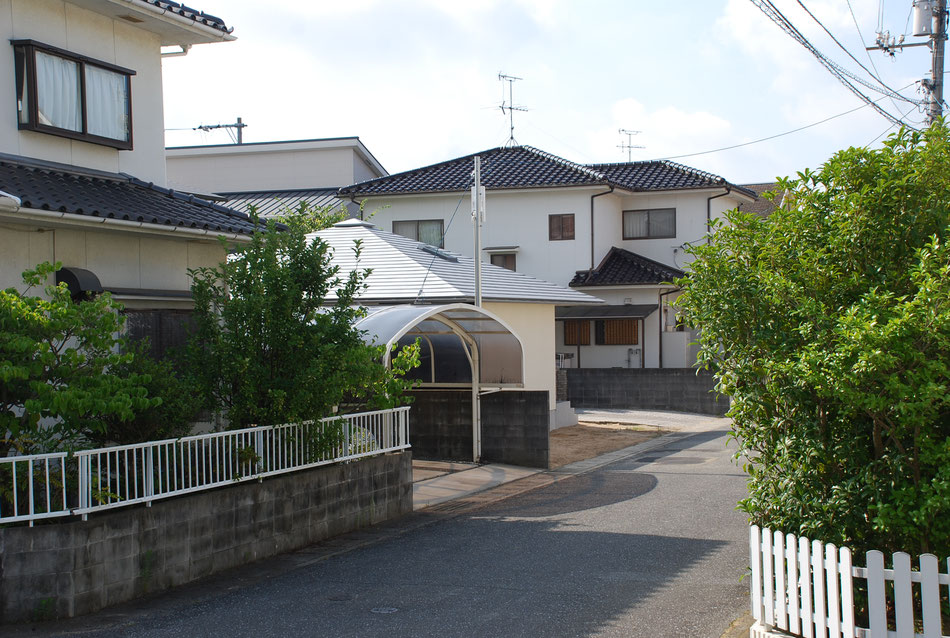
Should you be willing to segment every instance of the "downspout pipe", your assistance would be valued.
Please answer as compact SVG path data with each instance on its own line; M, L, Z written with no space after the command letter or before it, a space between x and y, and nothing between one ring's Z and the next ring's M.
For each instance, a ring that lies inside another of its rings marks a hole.
M711 201L718 198L723 197L731 193L731 187L726 186L724 192L720 194L713 196L708 197L707 200L706 212L707 214L707 234L706 243L708 244L710 240L709 238L709 234L711 227Z
M658 318L659 328L658 353L658 367L663 369L663 349L662 342L664 331L664 320L662 312L663 307L662 305L664 297L679 291L679 288L674 288L664 292L658 292L658 308L659 314Z
M594 216L594 210L595 206L594 199L598 197L612 193L614 190L614 186L609 186L609 190L592 195L590 199L590 268L591 273L595 267L595 249Z

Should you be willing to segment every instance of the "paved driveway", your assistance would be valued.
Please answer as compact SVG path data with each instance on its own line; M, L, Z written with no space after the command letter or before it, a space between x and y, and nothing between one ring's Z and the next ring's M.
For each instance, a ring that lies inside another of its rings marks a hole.
M543 473L497 489L509 494L532 484L538 487L492 503L488 495L435 507L361 539L355 546L321 555L302 553L284 569L262 567L264 575L243 574L231 584L221 578L183 592L78 621L39 627L39 633L80 633L85 636L526 636L718 637L748 606L747 585L738 582L748 562L745 519L733 506L745 494L745 480L727 448L727 422L722 419L697 419L682 432L649 442L653 449L568 466L557 473Z

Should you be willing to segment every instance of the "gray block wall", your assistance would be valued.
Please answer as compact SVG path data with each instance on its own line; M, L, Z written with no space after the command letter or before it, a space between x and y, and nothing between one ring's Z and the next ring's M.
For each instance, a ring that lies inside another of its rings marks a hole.
M89 516L89 520L0 529L0 623L77 616L146 594L183 584L226 569L299 548L333 536L395 518L412 511L411 453L404 451L332 466L320 467L155 502L152 507L137 506Z
M715 382L711 373L690 368L635 369L613 368L596 369L567 369L568 397L573 408L632 409L645 409L679 411L713 415L724 415L729 407L729 398L714 392Z
M482 418L482 461L547 468L549 460L549 426L550 414L547 391L504 391L486 395L481 398ZM415 458L441 460L472 461L472 415L471 392L467 390L418 390L411 393L415 396L410 415L410 441Z

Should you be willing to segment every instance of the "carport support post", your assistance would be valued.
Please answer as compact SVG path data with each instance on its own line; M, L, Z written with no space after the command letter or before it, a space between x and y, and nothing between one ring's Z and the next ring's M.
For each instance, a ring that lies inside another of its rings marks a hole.
M473 432L473 461L477 463L480 462L481 452L481 424L480 401L480 379L479 350L476 341L471 344L472 357L471 355L472 375L472 402Z

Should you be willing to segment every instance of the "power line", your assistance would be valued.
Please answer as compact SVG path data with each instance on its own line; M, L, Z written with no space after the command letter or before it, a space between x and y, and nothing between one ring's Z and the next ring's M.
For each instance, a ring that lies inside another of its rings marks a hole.
M872 72L851 53L832 33L800 0L796 0L801 7L825 32L839 48L843 51L869 75L879 83L886 89L893 92L893 90L889 87L879 78L877 74ZM850 0L847 1L850 9ZM863 44L863 35L861 38ZM861 35L859 29L859 36Z
M892 92L888 93L849 72L820 52L774 5L770 0L751 0L755 6L764 13L784 31L804 47L833 75L856 96L870 106L881 115L893 123L909 126L906 122L900 120L881 107L873 100L858 89L850 80L854 81L872 90L885 93L905 101L912 101L905 97Z
M767 141L802 131L852 113L867 107L867 103L841 113L831 116L819 121L796 128L788 131L747 142L700 152L665 157L656 159L664 159L668 160L685 158L714 153L747 146ZM914 84L910 84L899 90L903 90ZM891 128L899 124L897 123L892 123ZM909 109L904 115L905 115L914 109ZM882 96L878 101L884 99Z

